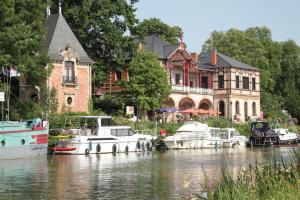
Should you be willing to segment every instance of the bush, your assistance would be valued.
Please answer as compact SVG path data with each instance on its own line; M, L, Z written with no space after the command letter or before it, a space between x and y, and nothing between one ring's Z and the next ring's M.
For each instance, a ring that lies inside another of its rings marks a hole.
M207 123L208 126L211 127L226 128L230 126L230 123L227 119L223 118L209 118L203 123Z

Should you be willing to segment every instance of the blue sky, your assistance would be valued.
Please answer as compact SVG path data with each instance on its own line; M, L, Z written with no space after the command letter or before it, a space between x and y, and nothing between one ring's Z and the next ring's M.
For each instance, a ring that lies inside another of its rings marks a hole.
M190 51L195 52L200 52L202 46L209 37L211 32L215 30L220 31L225 31L231 28L236 28L241 30L245 30L249 27L264 26L271 28L273 40L280 41L284 41L290 39L294 40L300 46L300 0L247 0L212 0L208 1L200 0L140 0L135 7L137 8L136 15L141 20L148 18L155 17L172 26L179 26L183 29L184 35L183 39Z

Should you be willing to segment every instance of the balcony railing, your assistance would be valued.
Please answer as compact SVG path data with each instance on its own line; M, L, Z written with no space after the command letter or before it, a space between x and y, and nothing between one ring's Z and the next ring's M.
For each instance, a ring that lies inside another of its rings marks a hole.
M211 88L199 88L186 86L178 85L172 85L172 91L177 92L195 93L200 94L205 94L212 95L213 91Z
M63 76L63 84L75 84L76 86L77 82L77 77L75 76Z

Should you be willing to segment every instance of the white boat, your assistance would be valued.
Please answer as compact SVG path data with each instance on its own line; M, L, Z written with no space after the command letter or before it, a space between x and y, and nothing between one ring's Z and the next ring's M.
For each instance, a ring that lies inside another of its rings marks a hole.
M189 121L191 122L187 122L177 130L175 134L171 136L167 136L164 140L164 142L169 149L191 149L196 148L194 149L201 148L218 148L222 146L222 139L219 137L213 137L208 126L199 122L193 121Z
M213 136L222 138L223 143L223 147L246 147L248 140L245 136L240 135L240 133L234 128L216 128L210 127L211 133Z
M277 128L272 130L279 136L279 144L297 144L299 142L299 138L297 134L292 132L289 132L288 129L282 128Z
M144 151L151 150L153 146L155 138L151 135L142 134L138 134L132 130L129 126L118 126L113 122L112 117L108 116L81 116L77 117L78 121L78 128L74 129L69 129L65 131L63 135L57 136L59 140L55 146L48 149L56 154L93 154L108 153L131 152Z

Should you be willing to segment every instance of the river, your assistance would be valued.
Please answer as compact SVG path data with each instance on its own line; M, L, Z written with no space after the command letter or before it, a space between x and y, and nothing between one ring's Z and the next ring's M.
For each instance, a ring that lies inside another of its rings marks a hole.
M0 199L52 199L134 199L185 199L193 193L200 191L205 181L211 186L222 179L222 168L227 172L234 176L238 175L241 169L246 167L250 164L256 164L260 165L282 159L289 163L293 158L293 148L287 147L280 148L272 148L248 149L244 148L230 149L215 149L183 150L162 152L145 152L113 155L109 154L95 155L86 156L82 155L74 156L67 155L42 157L29 159L5 160L0 160Z

